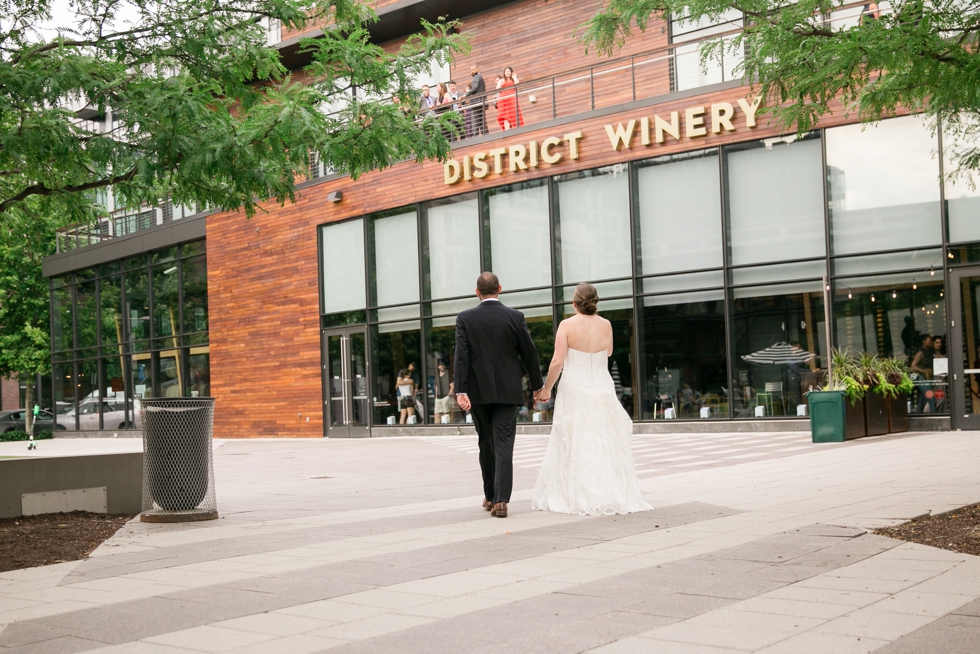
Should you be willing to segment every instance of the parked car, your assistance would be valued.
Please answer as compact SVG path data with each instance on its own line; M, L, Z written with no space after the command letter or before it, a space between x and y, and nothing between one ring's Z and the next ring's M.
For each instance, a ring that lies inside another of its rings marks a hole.
M103 429L108 430L141 429L140 404L139 399L135 399L133 408L127 421L124 403L108 400L101 400ZM87 398L79 405L77 413L78 417L79 430L88 431L99 429L99 412L100 400L93 398ZM64 424L70 425L74 423L76 411L72 409L59 418L59 425Z
M26 410L21 409L0 412L0 433L5 433L11 431L26 431ZM52 428L54 424L54 416L49 412L41 409L36 424L37 431L41 431ZM58 430L65 430L64 426L59 424L54 428Z

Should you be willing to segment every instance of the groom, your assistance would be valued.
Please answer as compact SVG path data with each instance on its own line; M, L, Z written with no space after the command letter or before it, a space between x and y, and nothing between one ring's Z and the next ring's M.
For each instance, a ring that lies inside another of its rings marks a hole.
M504 306L498 299L501 288L497 276L491 272L484 272L478 277L476 293L481 301L479 306L459 313L456 322L455 377L454 382L457 404L465 411L471 412L477 430L485 497L483 507L497 517L506 517L513 483L513 453L518 409L525 402L520 361L528 372L530 387L536 391L544 387L536 349L522 313Z

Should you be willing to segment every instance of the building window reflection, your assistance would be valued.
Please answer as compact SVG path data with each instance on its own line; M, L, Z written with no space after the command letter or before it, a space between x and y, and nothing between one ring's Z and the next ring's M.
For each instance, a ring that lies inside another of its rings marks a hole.
M193 243L76 272L74 280L69 276L52 280L52 398L59 428L73 430L140 429L140 400L145 397L205 396L211 392L208 338L207 267L203 243ZM72 311L73 289L77 286L81 310Z
M833 253L837 255L939 245L942 241L940 214L939 164L936 154L938 142L920 116L908 116L883 121L871 126L849 125L826 130L828 202L830 210L830 229Z
M734 418L776 417L800 415L806 392L822 386L823 357L826 350L824 325L823 290L820 282L804 282L796 284L737 288L733 290L732 311L732 386L729 398Z
M584 281L593 282L632 276L629 183L626 164L597 169L562 175L555 178L553 208L555 212L557 259L556 282L564 284L578 283Z
M373 366L372 384L373 424L380 425L414 424L422 422L419 409L424 398L421 392L421 376L419 370L422 354L420 321L403 322L374 325L370 328Z
M641 387L643 399L642 419L679 418L728 418L728 411L725 332L724 290L713 290L651 296L642 299L639 345Z
M948 378L949 373L945 307L945 290L942 272L933 270L878 276L839 278L834 284L834 320L838 347L852 354L868 353L881 357L893 357L901 359L912 368L914 389L908 404L911 414L949 413Z

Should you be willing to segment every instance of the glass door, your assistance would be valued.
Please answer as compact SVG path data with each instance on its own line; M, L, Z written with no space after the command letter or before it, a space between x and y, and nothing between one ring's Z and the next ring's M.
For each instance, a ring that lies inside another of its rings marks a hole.
M366 333L364 326L322 331L324 409L325 433L327 437L370 437Z
M951 421L953 429L980 430L980 267L951 270L948 288L950 292L950 348L949 352L951 409Z

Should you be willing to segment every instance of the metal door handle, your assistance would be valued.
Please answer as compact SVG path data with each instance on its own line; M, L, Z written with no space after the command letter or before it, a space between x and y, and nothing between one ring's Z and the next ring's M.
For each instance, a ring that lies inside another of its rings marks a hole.
M348 413L349 395L349 389L348 352L348 338L345 336L341 336L341 353L342 375L342 383L343 423L346 427L350 422Z

